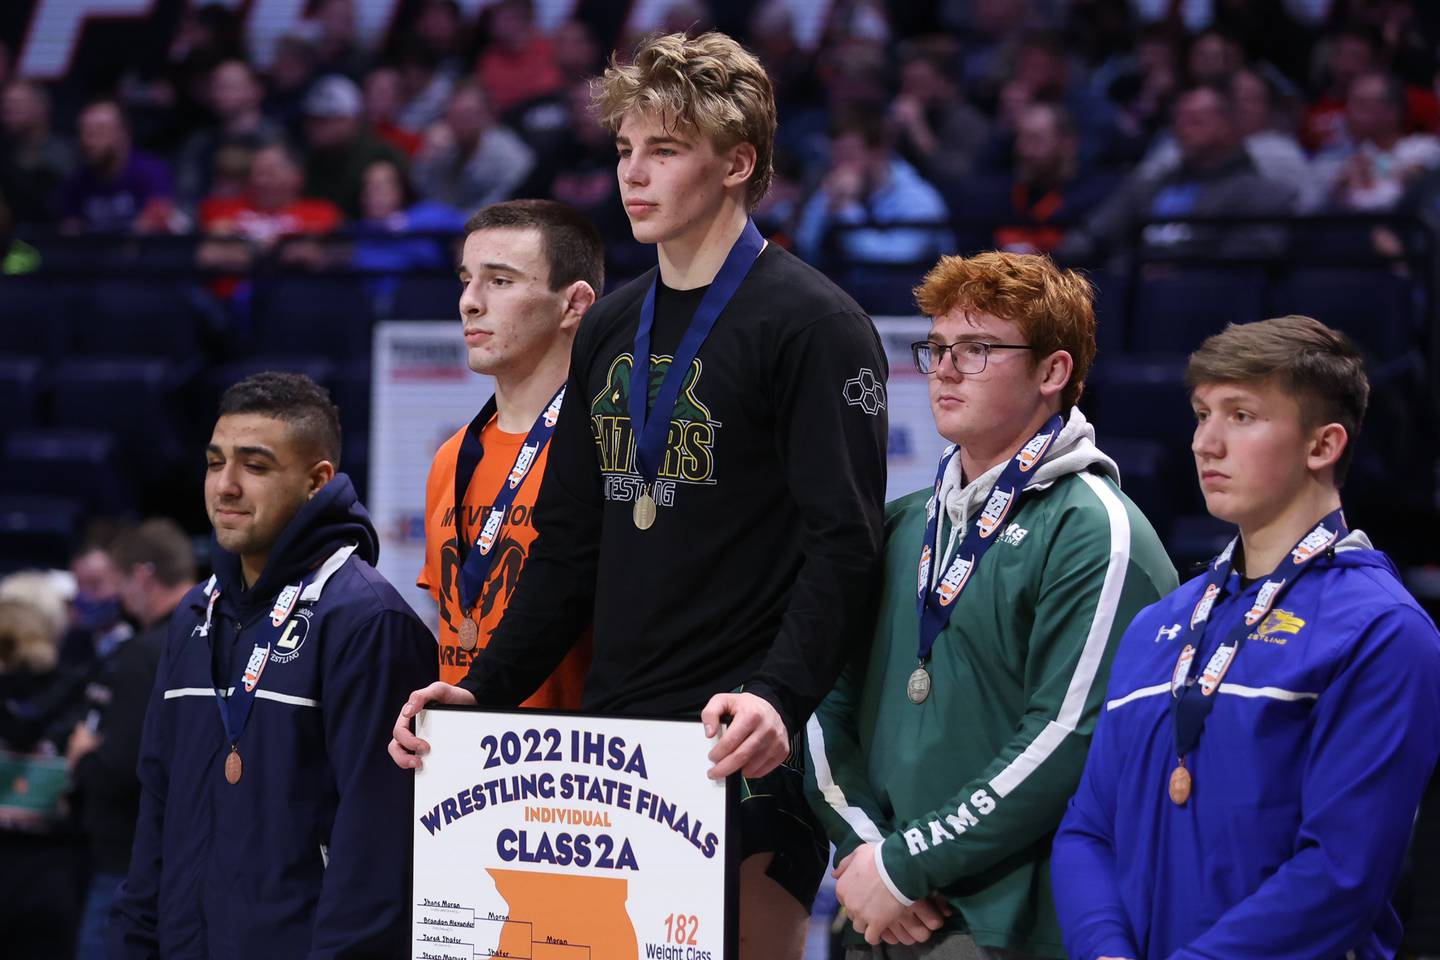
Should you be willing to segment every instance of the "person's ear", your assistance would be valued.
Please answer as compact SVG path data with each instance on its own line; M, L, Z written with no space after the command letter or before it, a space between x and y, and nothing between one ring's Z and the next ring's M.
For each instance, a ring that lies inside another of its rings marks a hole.
M1039 388L1042 396L1048 398L1060 395L1069 384L1073 371L1073 357L1068 351L1060 350L1051 354L1040 361L1038 373L1040 374Z
M578 325L582 317L598 299L598 294L586 280L577 280L569 285L564 292L564 308L559 329L572 332Z
M308 474L309 486L307 493L307 500L312 498L335 476L336 470L334 464L326 458L319 461L311 467Z
M1317 473L1328 468L1333 468L1349 445L1348 431L1342 424L1333 422L1316 427L1311 433L1306 458L1306 469Z
M755 146L747 141L741 141L728 151L728 165L724 182L725 188L732 188L747 183L756 169L758 156Z

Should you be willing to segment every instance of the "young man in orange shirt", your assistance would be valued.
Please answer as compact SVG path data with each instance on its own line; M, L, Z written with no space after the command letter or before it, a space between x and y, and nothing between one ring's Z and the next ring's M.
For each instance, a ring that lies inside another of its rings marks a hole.
M549 200L518 200L484 207L468 221L459 277L463 286L459 305L470 370L493 377L496 391L476 417L441 446L432 463L426 490L426 559L417 582L439 602L440 678L448 683L459 682L502 618L534 540L533 508L547 465L549 445L564 392L572 342L581 319L603 289L603 245L597 230L575 209ZM589 639L577 644L524 706L577 709L590 657Z

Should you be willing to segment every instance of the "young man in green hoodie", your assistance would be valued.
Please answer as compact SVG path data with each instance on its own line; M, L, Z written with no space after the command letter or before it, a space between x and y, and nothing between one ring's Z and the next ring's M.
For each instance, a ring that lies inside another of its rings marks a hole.
M933 322L927 339L912 345L916 367L929 377L931 407L939 431L952 444L941 459L935 485L894 502L887 508L884 586L873 646L864 658L850 664L809 723L809 796L836 847L837 895L868 946L850 950L848 957L1064 957L1048 876L1051 838L1080 777L1115 644L1135 614L1176 586L1176 574L1149 522L1119 490L1116 465L1094 444L1094 430L1075 406L1096 348L1092 294L1087 282L1040 256L988 253L969 258L943 257L917 291L918 305Z

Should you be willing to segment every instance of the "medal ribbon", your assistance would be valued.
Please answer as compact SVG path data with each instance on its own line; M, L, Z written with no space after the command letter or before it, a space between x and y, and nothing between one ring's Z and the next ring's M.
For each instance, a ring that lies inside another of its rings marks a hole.
M317 577L323 563L297 583L286 586L277 595L274 606L268 618L261 618L253 629L259 631L259 637L228 697L220 687L214 690L227 741L233 750L238 743L247 723L263 671L275 642L281 638L303 592ZM215 606L221 592L218 583L210 595L202 635L208 636Z
M933 495L927 506L927 522L920 559L917 604L919 627L918 659L922 664L927 661L937 638L947 625L955 604L984 555L996 540L1006 518L1016 512L1027 478L1043 462L1044 456L1063 427L1063 418L1057 413L1034 435L1007 464L991 488L983 508L970 525L943 576L931 587L932 556L938 559L940 545L936 542L942 506L939 502L941 487L949 462L959 453L953 444L942 457L937 473Z
M462 610L468 616L483 588L495 557L494 548L499 541L505 520L520 488L543 452L554 433L566 388L562 385L531 427L518 453L507 478L494 498L475 541L476 550L470 551L462 534L464 495L483 456L480 433L496 411L493 397L467 428L457 460L455 479L455 524L457 549L462 560L458 583Z
M650 348L659 275L652 281L643 303L633 346L633 362L629 388L628 407L636 450L636 467L646 488L654 483L661 467L674 406L692 364L719 317L745 278L764 247L764 239L752 220L748 221L729 252L723 265L703 297L683 336L662 382L651 410L656 416L647 418L650 377Z
M1342 510L1337 509L1326 516L1307 532L1262 584L1251 607L1210 656L1202 674L1199 668L1211 610L1222 598L1233 567L1234 553L1241 548L1237 537L1210 564L1203 592L1192 613L1185 644L1172 677L1171 713L1174 726L1177 755L1182 758L1193 750L1198 742L1206 719L1214 706L1221 680L1235 660L1250 630L1260 624L1287 591L1311 567L1311 562L1345 537L1349 532Z

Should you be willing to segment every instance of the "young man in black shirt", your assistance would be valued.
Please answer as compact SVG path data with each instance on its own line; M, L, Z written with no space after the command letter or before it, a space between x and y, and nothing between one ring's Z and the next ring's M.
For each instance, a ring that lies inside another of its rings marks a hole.
M416 767L429 746L409 732L410 718L428 702L515 705L550 673L585 620L594 617L594 657L583 700L587 710L700 716L712 736L724 730L711 754L713 778L742 773L741 956L800 957L808 909L826 862L826 843L805 805L794 741L869 624L881 550L886 446L885 357L872 323L852 300L815 270L762 239L747 215L769 187L775 124L773 87L757 60L724 34L710 33L691 40L677 34L647 40L629 65L611 64L600 84L603 121L616 133L620 191L637 240L658 245L659 268L596 304L577 335L567 390L537 511L541 533L503 622L458 688L438 684L412 694L396 725L390 753L404 767Z

